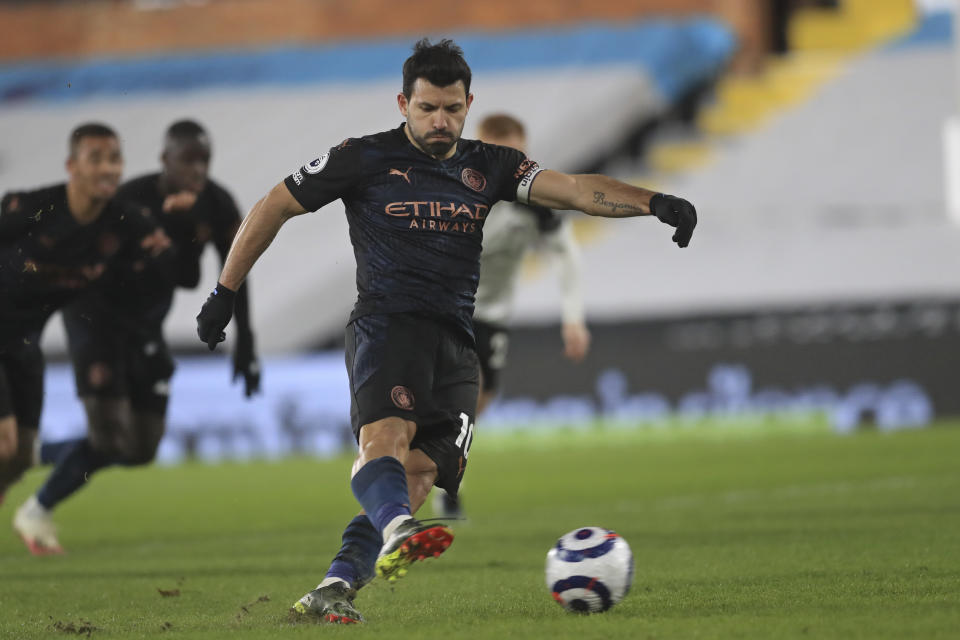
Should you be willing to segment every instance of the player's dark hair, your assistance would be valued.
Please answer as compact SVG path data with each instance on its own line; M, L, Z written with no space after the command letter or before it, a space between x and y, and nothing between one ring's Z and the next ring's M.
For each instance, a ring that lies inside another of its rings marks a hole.
M479 123L478 130L483 138L487 136L501 139L514 135L522 137L526 137L525 127L519 120L507 114L500 113L487 116Z
M403 64L403 93L409 100L415 80L422 77L437 87L446 87L460 81L464 83L465 91L469 95L472 73L464 58L462 49L452 40L444 39L433 45L426 37L414 44L412 55Z
M207 134L206 130L197 122L193 120L185 119L174 122L168 127L165 135L168 138L180 140L193 139Z
M71 156L75 155L76 150L80 142L85 138L118 138L116 132L109 126L101 123L89 122L80 125L73 129L69 137L68 144L68 149Z

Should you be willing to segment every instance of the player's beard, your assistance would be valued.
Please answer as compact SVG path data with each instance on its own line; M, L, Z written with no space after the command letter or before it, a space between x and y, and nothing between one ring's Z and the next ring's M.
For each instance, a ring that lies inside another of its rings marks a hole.
M445 137L441 138L433 137L437 133L432 131L426 136L421 136L414 133L413 137L420 147L431 156L440 158L445 157L459 140L459 136L448 130L444 132Z

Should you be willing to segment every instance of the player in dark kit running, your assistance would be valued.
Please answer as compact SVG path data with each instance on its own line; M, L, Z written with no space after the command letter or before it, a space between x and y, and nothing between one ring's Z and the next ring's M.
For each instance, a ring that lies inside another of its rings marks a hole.
M147 211L122 204L113 198L124 166L119 141L112 129L100 124L85 124L74 129L69 140L69 155L66 165L70 177L68 183L26 192L6 193L0 205L0 495L31 465L33 445L39 424L43 390L43 360L39 345L40 336L51 314L123 266L133 264L150 265L161 254L169 255L169 240ZM15 526L33 552L60 552L53 531L42 526L27 530Z
M422 523L413 518L434 484L455 494L463 474L472 441L479 372L471 325L484 219L498 200L530 202L557 209L577 209L591 214L616 217L653 214L677 228L674 238L682 247L689 242L696 220L694 208L684 200L636 188L603 176L574 176L543 170L517 150L460 138L472 100L470 71L459 48L449 39L434 45L422 39L403 66L403 89L396 99L406 122L392 131L347 140L295 172L257 203L241 226L217 286L198 315L198 335L212 349L222 339L231 315L233 293L288 218L317 209L338 198L344 201L357 263L358 298L346 333L346 358L351 390L353 428L360 448L352 470L351 489L364 511L350 522L324 581L293 605L294 616L343 623L363 621L353 604L356 591L377 574L391 581L403 576L412 562L441 554L454 538L450 527Z
M18 513L18 523L25 524L33 520L49 522L53 508L86 484L95 472L110 465L140 466L152 462L164 432L170 379L175 368L161 329L177 287L196 288L200 278L200 256L210 241L224 260L241 218L232 197L208 176L212 145L200 124L186 120L173 123L165 134L161 171L132 179L119 188L116 198L147 208L162 225L173 244L172 259L149 268L116 270L104 277L105 282L63 310L78 391L88 417L88 436L77 440L42 445L39 461L57 464L48 479ZM234 379L243 377L248 398L259 389L259 373L244 284L237 296L238 337L233 360Z

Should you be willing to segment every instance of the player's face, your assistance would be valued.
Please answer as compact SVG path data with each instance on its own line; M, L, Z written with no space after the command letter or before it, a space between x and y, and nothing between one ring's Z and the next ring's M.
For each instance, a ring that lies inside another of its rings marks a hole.
M478 136L480 140L487 143L509 147L520 151L526 155L526 140L525 136L517 134L513 134L505 136L494 136L481 131Z
M456 149L456 144L461 137L468 111L473 99L473 94L467 94L462 80L444 87L439 87L422 78L418 78L413 85L409 99L401 93L397 96L401 114L407 119L406 131L412 142L423 151L436 158L446 158L452 156Z
M198 195L204 188L207 181L211 155L210 143L206 136L201 135L194 138L183 140L172 139L168 140L161 158L167 183L173 192L187 191Z
M116 137L83 137L76 145L73 152L67 160L67 168L71 183L87 196L94 200L108 200L116 193L123 171L123 159L119 141Z

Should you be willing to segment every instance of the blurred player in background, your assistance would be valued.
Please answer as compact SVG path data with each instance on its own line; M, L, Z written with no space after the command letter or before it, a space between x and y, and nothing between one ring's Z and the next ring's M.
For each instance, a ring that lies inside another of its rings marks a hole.
M403 65L403 88L396 101L405 121L397 129L345 141L294 172L255 205L241 227L217 285L198 315L198 335L212 349L222 340L231 317L237 288L287 220L340 198L344 201L357 263L358 299L346 331L346 358L351 391L352 424L360 449L352 470L351 489L363 509L344 529L341 548L321 583L292 606L293 616L343 624L363 621L353 604L357 590L377 575L393 581L403 576L414 561L440 555L453 541L451 528L413 519L434 484L455 495L464 472L471 443L480 375L472 327L473 300L479 276L482 228L490 208L501 199L610 217L654 215L677 229L673 240L686 247L697 221L694 207L684 200L634 187L603 176L574 176L543 170L517 150L460 138L469 108L471 73L458 46L448 39L434 45L422 39ZM302 487L305 504L321 503L327 487Z
M51 314L81 294L108 280L113 273L134 263L151 269L154 262L170 258L169 240L148 211L119 202L115 197L124 166L120 143L114 131L103 124L91 123L78 126L70 135L67 163L69 182L31 191L7 193L0 204L0 496L30 465L42 407L44 362L39 344L42 332ZM61 552L52 531L16 529L34 553Z
M474 330L482 375L477 411L478 418L500 390L500 376L508 355L509 331L507 324L512 313L516 287L525 254L530 249L536 247L553 254L559 260L562 297L562 337L565 355L574 362L581 362L589 350L590 334L585 324L581 280L580 254L569 218L560 215L548 208L518 203L501 202L494 207L483 229L483 246L480 262L480 278L475 297ZM519 120L508 114L496 114L485 117L478 126L478 137L482 142L509 147L527 153L526 129ZM448 518L463 517L461 499L443 491L435 491L433 503L434 512Z
M190 120L174 122L166 132L162 154L162 171L131 179L119 188L117 198L148 209L163 226L173 245L175 259L147 268L132 267L107 274L102 285L63 310L77 387L88 418L88 437L40 446L40 462L57 464L44 485L18 511L14 525L24 539L42 540L44 546L60 547L51 518L51 509L82 487L97 470L116 464L136 466L152 462L164 432L170 382L174 367L161 326L171 307L176 287L195 288L200 281L200 259L208 242L212 242L223 261L242 218L230 194L208 176L212 148L204 128ZM236 297L238 334L233 359L233 379L243 378L247 398L258 391L260 375L249 318L247 287L243 286Z

